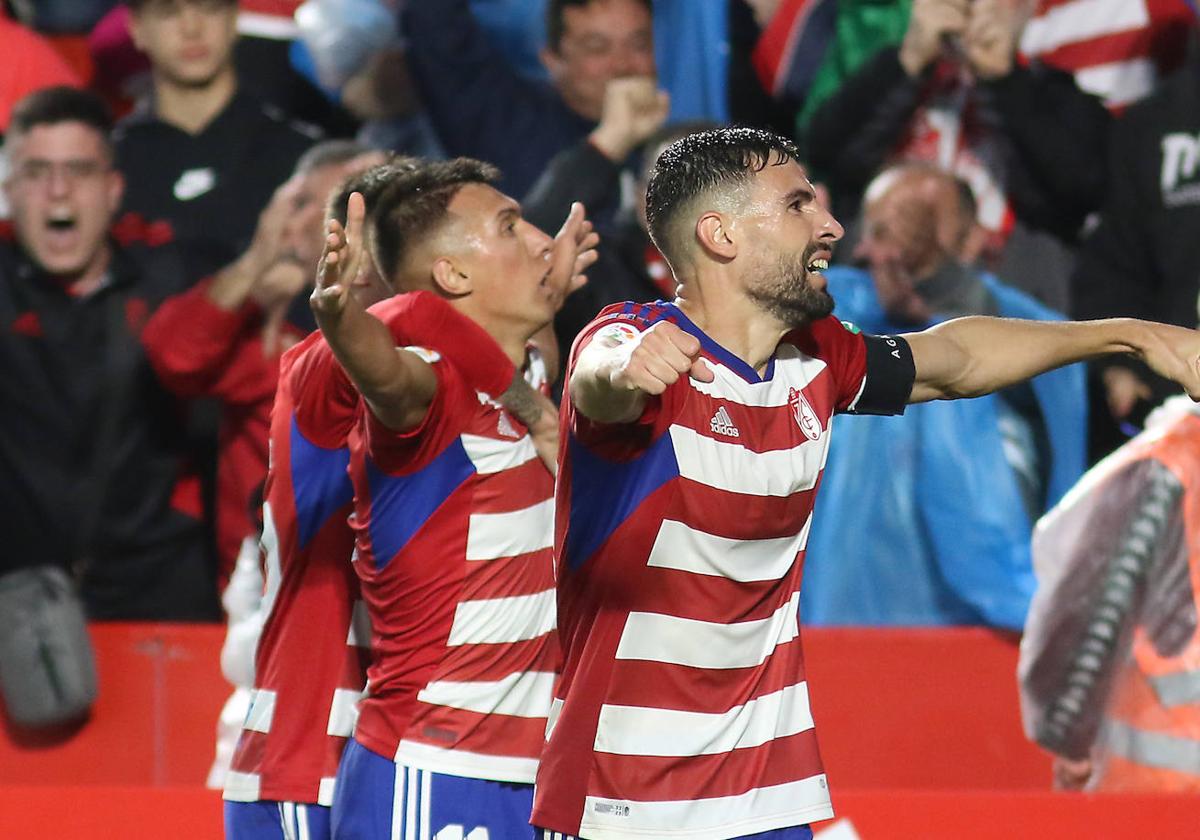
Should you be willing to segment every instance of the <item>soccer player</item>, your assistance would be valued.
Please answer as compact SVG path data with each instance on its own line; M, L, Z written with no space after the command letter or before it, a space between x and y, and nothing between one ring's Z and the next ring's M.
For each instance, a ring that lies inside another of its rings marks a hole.
M646 191L649 230L680 283L676 302L610 306L582 333L573 349L563 413L555 541L564 668L551 710L548 742L539 769L533 822L551 836L668 838L811 837L807 824L833 815L813 727L799 636L799 585L807 534L835 413L901 413L906 403L981 395L1066 363L1112 352L1131 352L1200 395L1200 337L1188 329L1129 320L1071 324L965 317L904 338L866 336L834 319L822 275L843 228L816 199L792 142L752 129L723 129L685 137L662 152Z
M361 604L357 577L351 564L354 537L348 522L353 492L346 470L349 459L347 437L360 411L359 397L318 332L284 354L270 431L271 464L265 489L263 546L268 582L261 610L266 616L255 664L255 688L225 788L226 837L232 840L280 840L291 837L328 838L336 769L345 743L352 731L364 685L371 628ZM456 338L448 350L470 375L473 386L497 399L528 403L524 381L486 333L433 294L393 296L371 307L397 344L429 340L451 332ZM331 203L331 214L344 207L351 190L375 199L396 175L417 165L410 159L399 159L351 177ZM359 270L347 286L361 306L379 301L393 292L370 271Z
M552 557L553 474L539 459L525 423L470 382L467 367L447 352L460 338L449 333L421 347L397 349L395 339L349 294L343 276L354 277L362 255L363 204L353 199L345 230L334 223L312 302L321 331L362 397L365 408L350 439L357 571L374 633L374 657L354 736L343 755L333 806L334 838L533 836L528 824L534 777L559 657L556 635ZM373 211L373 248L381 273L400 289L438 295L485 330L514 366L525 359L527 340L552 320L564 290L551 273L551 238L521 218L518 204L491 187L497 170L470 159L427 164L395 179ZM587 261L594 238L580 228L575 256Z

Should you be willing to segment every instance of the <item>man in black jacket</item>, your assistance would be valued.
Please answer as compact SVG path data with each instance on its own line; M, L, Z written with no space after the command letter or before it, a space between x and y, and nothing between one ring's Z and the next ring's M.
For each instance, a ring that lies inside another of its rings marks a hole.
M154 94L121 123L116 134L117 164L128 180L123 207L150 219L170 221L194 279L209 275L241 254L249 244L259 216L276 188L288 178L299 156L316 140L316 131L287 120L282 114L239 89L233 54L236 42L237 3L233 0L129 0L133 41L150 57Z
M1144 317L1180 325L1195 325L1200 284L1200 56L1193 56L1190 62L1161 84L1156 92L1129 109L1113 126L1107 167L1103 171L1108 191L1099 224L1084 242L1071 286L1074 318L1093 318L1123 316ZM1121 358L1097 363L1096 370L1111 419L1121 424L1144 416L1147 410L1178 389L1133 360ZM1098 456L1121 441L1108 422L1094 430L1093 451Z
M1021 67L1014 55L1023 20L1012 0L914 0L910 21L900 46L881 49L815 111L802 144L815 174L828 181L838 216L853 217L866 185L888 162L917 159L935 162L969 182L978 199L980 222L994 234L988 252L993 268L1053 306L1064 310L1072 250L1085 217L1099 207L1104 192L1103 163L1109 116L1101 101L1080 91L1070 74L1035 63ZM1024 278L1035 277L1038 285L1030 287Z
M5 373L0 382L0 522L5 538L0 572L43 563L68 567L79 577L90 616L105 619L196 620L219 616L211 561L199 517L199 487L186 476L177 406L157 382L138 339L146 318L163 298L181 288L182 269L165 244L169 231L131 221L112 227L125 182L114 166L107 112L96 96L69 88L50 88L26 97L15 109L7 144L11 172L3 186L12 211L12 230L0 242L0 353Z

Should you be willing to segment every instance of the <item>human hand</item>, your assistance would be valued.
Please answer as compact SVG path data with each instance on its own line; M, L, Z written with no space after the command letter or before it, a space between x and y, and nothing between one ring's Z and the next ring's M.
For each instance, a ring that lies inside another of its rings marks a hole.
M1060 756L1055 756L1052 763L1053 785L1056 790L1075 791L1083 790L1093 771L1093 762L1089 759L1070 759Z
M247 270L257 277L280 259L284 230L296 204L297 195L303 187L303 178L291 177L276 189L267 205L259 215L255 231L250 245L243 257Z
M551 264L549 279L553 290L556 311L561 307L566 297L583 286L587 282L586 271L598 258L596 247L599 242L599 236L594 230L592 222L586 218L584 206L579 202L573 202L567 218L555 238L549 256Z
M759 28L764 29L768 26L780 4L781 0L744 0L745 4L752 10L755 21Z
M970 16L963 39L963 48L968 64L978 79L995 79L1005 77L1012 71L1021 22L1015 5L1009 0L974 0L970 8Z
M921 326L929 323L933 315L925 301L916 290L916 284L911 273L904 265L899 254L880 254L872 263L871 275L881 307L890 319L898 325L911 326Z
M1172 325L1148 322L1142 322L1147 329L1147 334L1135 347L1142 360L1156 373L1179 384L1194 401L1200 401L1200 331Z
M669 112L669 95L658 88L656 78L645 76L615 78L606 84L600 123L589 136L590 141L609 159L619 163L625 160L631 151L647 139L665 123Z
M683 375L688 375L700 382L712 382L716 376L700 358L701 345L698 339L668 321L660 321L624 344L619 345L622 350L609 374L609 382L616 389L655 395L663 393Z
M1131 414L1139 402L1150 399L1152 392L1150 387L1133 371L1127 367L1114 365L1105 369L1102 375L1102 380L1105 391L1106 401L1111 416L1117 420L1124 420Z
M337 220L331 219L327 224L327 235L322 255L318 264L315 287L310 297L310 306L318 316L337 317L343 312L350 297L350 291L363 265L365 250L363 241L365 210L365 202L361 193L353 192L349 198L347 208L347 220L344 228Z
M293 259L280 259L259 274L251 293L252 298L264 312L271 313L286 309L297 294L304 290L310 281L308 272L300 263Z
M966 31L968 20L969 0L914 0L910 18L899 52L900 63L908 76L916 77L940 55L948 39L961 35Z

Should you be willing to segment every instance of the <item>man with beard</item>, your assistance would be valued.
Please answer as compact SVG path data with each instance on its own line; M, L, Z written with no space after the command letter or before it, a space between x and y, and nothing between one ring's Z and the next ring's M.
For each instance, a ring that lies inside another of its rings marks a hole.
M821 274L844 230L819 202L790 141L765 132L734 127L692 135L671 145L659 156L646 191L649 231L680 283L675 303L610 306L582 333L573 350L563 408L555 540L560 631L565 663L549 715L548 740L538 771L533 823L546 831L588 838L809 838L807 824L833 815L813 727L799 637L798 603L803 555L834 413L901 413L908 402L978 396L1072 361L1114 352L1131 352L1200 396L1200 336L1189 329L1131 320L1055 324L969 316L905 337L868 337L830 317L833 303Z

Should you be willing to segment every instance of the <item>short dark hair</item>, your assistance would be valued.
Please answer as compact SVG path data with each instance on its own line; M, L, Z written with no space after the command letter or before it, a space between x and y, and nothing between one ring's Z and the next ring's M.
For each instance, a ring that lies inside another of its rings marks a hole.
M564 9L584 7L597 0L548 0L546 8L546 41L548 48L555 52L559 50L565 29L564 18ZM648 13L652 14L652 0L636 0L645 6Z
M419 158L404 156L394 156L388 160L349 175L331 195L326 210L326 219L336 219L340 224L345 225L348 199L352 193L357 192L363 195L368 216L372 214L381 196L395 178L404 172L411 171L423 163Z
M294 166L294 174L305 174L327 166L340 166L374 150L370 147L354 140L344 139L331 139L316 143L301 155Z
M638 174L643 183L647 183L655 161L650 155L678 140L692 134L721 128L721 124L709 119L692 119L683 121L665 124L649 136L641 145L641 153L643 157L641 170Z
M711 189L745 183L756 173L770 166L799 160L799 152L792 140L765 130L741 127L728 127L691 134L672 143L661 153L651 170L647 185L646 210L648 229L652 240L669 261L679 254L678 243L672 241L670 229L678 213L694 199Z
M427 162L396 172L382 193L372 214L373 244L376 262L386 282L394 283L408 255L410 245L436 230L447 219L449 203L461 188L469 184L492 185L499 177L499 170L491 164L468 158L457 158L452 160Z
M105 146L111 156L113 149L111 139L113 121L107 105L96 93L67 86L54 86L38 90L25 96L13 106L8 131L9 136L26 133L36 126L72 122L78 122L93 128L102 138Z

